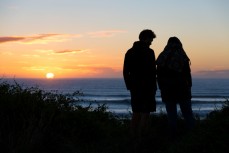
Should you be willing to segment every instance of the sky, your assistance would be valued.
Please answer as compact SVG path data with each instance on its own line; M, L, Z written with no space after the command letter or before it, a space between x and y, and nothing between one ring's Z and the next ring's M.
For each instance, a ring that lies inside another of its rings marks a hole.
M150 47L155 51L156 58L163 49L166 44L169 37L176 36L180 39L187 54L191 60L191 68L193 77L222 78L229 78L229 16L229 0L194 0L190 1L174 0L81 0L0 0L0 78L6 78L10 77L19 78L45 78L47 73L53 73L56 78L118 78L122 77L122 72L124 56L127 50L132 47L133 43L138 40L139 33L144 29L151 29L157 36Z

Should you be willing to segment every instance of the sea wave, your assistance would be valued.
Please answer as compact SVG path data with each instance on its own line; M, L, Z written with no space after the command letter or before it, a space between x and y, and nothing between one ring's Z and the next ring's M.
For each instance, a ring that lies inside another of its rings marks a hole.
M131 101L129 98L123 99L114 98L112 99L113 98L108 99L104 98L99 99L97 98L98 99L82 98L81 101L82 102L101 103L99 104L130 104L130 100ZM205 105L208 104L222 104L227 100L223 99L193 99L191 100L192 104L200 105L203 104ZM161 99L157 98L156 101L157 104L159 104L163 103Z

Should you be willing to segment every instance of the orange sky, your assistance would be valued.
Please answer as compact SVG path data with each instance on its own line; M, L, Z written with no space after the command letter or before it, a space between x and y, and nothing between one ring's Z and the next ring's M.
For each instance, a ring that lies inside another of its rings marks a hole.
M1 77L31 78L45 78L46 73L50 72L54 73L56 78L81 78L86 77L90 78L95 77L122 77L122 68L124 55L127 50L132 46L133 42L138 40L138 35L140 31L147 28L152 30L156 33L157 37L151 46L154 50L157 57L166 44L169 37L176 36L182 41L184 48L192 61L191 65L193 76L198 77L220 77L229 78L229 31L228 6L229 2L224 0L220 1L206 0L201 1L195 0L191 2L184 2L176 1L172 3L168 0L167 3L152 1L144 1L140 2L127 0L123 1L119 0L109 3L103 0L97 2L73 0L58 1L50 0L31 1L23 0L19 2L14 0L0 2L0 18L2 22L0 26L0 73Z

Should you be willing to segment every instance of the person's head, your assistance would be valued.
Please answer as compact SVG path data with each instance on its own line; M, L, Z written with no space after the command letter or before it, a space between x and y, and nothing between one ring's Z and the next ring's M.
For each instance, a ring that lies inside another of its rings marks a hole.
M176 37L170 37L167 43L167 46L169 46L173 48L183 48L181 41Z
M152 42L155 37L156 39L156 35L155 34L152 30L146 29L142 31L141 31L139 35L139 40L144 42L149 45L151 45L151 41Z

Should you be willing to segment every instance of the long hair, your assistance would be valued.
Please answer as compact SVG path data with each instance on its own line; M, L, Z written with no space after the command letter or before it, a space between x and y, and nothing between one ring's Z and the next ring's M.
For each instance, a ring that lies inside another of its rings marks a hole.
M176 37L170 37L168 40L166 47L167 49L167 47L171 49L180 49L184 51L183 46L180 40Z
M167 65L167 67L176 71L182 71L184 64L188 62L190 65L190 60L188 56L186 54L183 48L181 41L176 37L170 37L165 48L161 54L159 56L157 60L157 65L159 66L163 66Z

